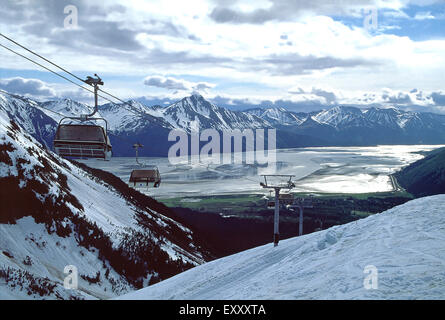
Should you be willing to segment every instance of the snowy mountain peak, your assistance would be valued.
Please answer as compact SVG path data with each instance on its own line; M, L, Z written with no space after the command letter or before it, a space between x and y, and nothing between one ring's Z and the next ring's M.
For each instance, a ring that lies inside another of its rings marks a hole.
M193 99L198 101L201 100L205 100L204 98L201 94L197 93L194 93L188 98Z
M145 113L150 109L141 103L135 100L130 100L125 103L126 104L120 103L109 103L99 106L98 108L100 112L123 112L127 111L139 113L139 112L144 113Z
M207 100L202 96L198 94L194 94L179 101L163 109L156 110L162 112L163 117L174 127L183 129L189 132L202 129L213 128L219 130L252 128L265 127L271 127L268 123L257 117L247 113L231 111L227 109L216 106Z
M93 107L70 99L61 99L59 100L50 101L42 103L41 106L45 108L60 114L67 116L79 116L83 114L88 114L93 111Z
M340 126L358 126L364 124L364 117L361 109L353 107L337 106L330 109L323 111L318 114L314 116L314 120L321 123L330 125L336 128Z
M305 115L298 114L294 112L288 110L282 107L270 107L268 108L256 108L247 110L246 112L255 115L271 124L276 125L300 125L304 121L307 116Z

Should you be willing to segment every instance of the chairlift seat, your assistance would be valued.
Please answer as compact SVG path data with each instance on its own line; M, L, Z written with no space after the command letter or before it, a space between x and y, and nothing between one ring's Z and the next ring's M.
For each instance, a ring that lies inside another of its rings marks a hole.
M294 198L293 194L288 194L284 193L279 195L279 200L281 204L292 204L294 200Z
M275 201L268 201L267 204L267 208L270 209L274 209L275 207Z
M111 156L112 147L106 132L102 126L96 125L61 124L58 127L54 141L54 148L56 153L63 157L86 158L98 158L108 160Z
M156 168L152 168L154 169L136 169L132 171L130 177L129 182L134 184L135 187L137 183L145 183L147 187L149 183L153 183L153 186L156 188L160 186L161 181L161 177L158 169Z

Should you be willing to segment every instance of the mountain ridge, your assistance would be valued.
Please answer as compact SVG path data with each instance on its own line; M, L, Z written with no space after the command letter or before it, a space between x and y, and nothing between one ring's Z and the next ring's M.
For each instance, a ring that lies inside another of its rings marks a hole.
M421 197L445 193L445 148L439 148L427 154L426 157L413 163L394 174L399 184L409 192L418 197Z
M168 135L172 129L182 130L189 134L193 131L201 131L205 129L214 129L221 132L236 130L273 128L277 130L277 148L320 146L365 146L383 144L445 144L445 115L404 111L392 107L388 108L373 107L362 109L350 106L335 106L330 109L307 113L291 111L281 108L255 108L244 111L232 111L213 104L200 95L195 94L165 106L147 106L136 100L131 100L126 104L105 104L98 107L98 116L106 118L115 156L133 156L134 152L131 146L137 141L151 147L143 151L146 156L166 156L169 148L173 143L168 141ZM0 93L2 108L10 111L21 125L28 128L35 138L50 149L57 124L63 116L75 116L91 112L90 106L68 99L40 103L26 98L12 97ZM43 114L36 115L37 111L30 112L26 110L39 109ZM154 145L153 141L162 142Z

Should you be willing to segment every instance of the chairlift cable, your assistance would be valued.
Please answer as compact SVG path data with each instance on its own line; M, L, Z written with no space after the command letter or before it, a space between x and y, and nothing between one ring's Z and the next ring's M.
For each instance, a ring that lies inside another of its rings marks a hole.
M15 51L14 50L7 47L2 44L0 44L0 46L9 51L33 63L56 75L73 84L77 86L94 94L94 91L82 86L75 82L62 75L39 63Z
M76 75L62 67L30 49L26 47L14 40L8 37L1 33L0 32L0 36L4 38L18 46L38 57L56 67L75 78L80 81L86 84L85 80L82 79ZM98 90L102 92L125 104L127 104L128 103L115 96L105 91L105 90L100 89Z
M1 33L0 32L0 36L15 44L20 47L29 52L35 55L43 60L60 69L78 80L85 83L85 80L84 80L72 73L63 68L58 65L54 63L48 59L37 53L31 50L12 39L8 37Z
M1 44L0 45L0 46L9 51L33 63L65 80L77 86L82 89L94 94L94 91L87 88L71 80L57 72L52 70L49 68L13 50ZM115 102L103 96L98 94L98 96L111 103L114 105L118 105ZM122 106L126 110L131 112L136 115L140 115L138 113L134 112L134 110L129 109ZM113 97L115 96L113 96L104 91L100 89L99 88L100 91L105 93ZM125 104L129 105L129 104L120 99L118 100L122 102ZM45 109L56 113L58 113L57 112L47 109ZM59 114L59 115L66 116L66 115Z
M14 50L7 47L0 43L0 47L2 47L7 50L31 62L50 72L75 85L82 89L94 94L94 91L79 84L71 80L57 72L52 70L49 68L35 61L34 60L19 53ZM111 103L116 104L116 103L109 99L101 95L97 95L100 97L106 100ZM126 109L128 110L132 112L134 111L132 110Z
M14 40L1 33L0 32L0 36L20 47L56 67L75 78L83 83L87 83L87 82L69 71L48 59L28 48ZM81 88L89 92L94 94L94 91L79 84L58 73L43 65L5 46L0 43L0 46L17 55L43 68L48 71ZM115 99L123 104L122 107L128 111L140 117L142 113L138 113L131 109L125 107L125 105L132 107L129 103L102 89L98 87L98 91L99 91ZM114 105L118 105L118 104L102 95L98 94L98 96L111 103ZM146 116L147 115L153 117L149 114L143 113L142 115Z
M0 36L4 38L18 46L38 57L54 66L68 74L75 78L81 82L85 83L87 82L83 79L82 79L76 75L57 64L48 59L32 50L28 48L14 40L8 37L1 33L0 32ZM125 102L111 94L101 89L98 89L102 92L112 97L121 102L125 103Z
M37 65L54 74L75 85L89 92L94 94L94 91L87 88L73 81L62 75L39 63L1 44L0 46L13 53ZM39 54L38 54L24 46L20 44L14 40L0 33L0 37L1 36L11 42L31 53L40 58L70 75L80 81L86 83L83 79L68 71L64 68L54 63L48 59ZM117 100L125 105L131 106L130 104L119 98L111 94L104 90L98 89L103 93ZM107 98L102 95L98 94L98 96L111 103L115 105L117 104L115 102ZM128 111L129 111L136 115L140 115L138 113L134 112L134 110L123 107Z
M77 86L82 89L94 94L94 91L87 88L71 80L57 72L37 62L32 59L21 54L7 47L0 43L0 46L9 51L33 63L46 70L67 81ZM56 67L66 73L70 75L83 83L87 83L84 80L60 66L39 54L33 51L22 45L16 41L0 33L0 36L20 47L38 57ZM132 106L128 103L111 94L106 91L99 88L98 90L103 93L117 100L123 104L122 106L128 111L138 116L142 114L140 114L131 109L125 108L124 105ZM103 96L98 94L98 96L111 103L114 105L118 105L115 102ZM210 169L207 166L207 170L212 170L216 172L220 173L224 175L230 175L226 173L216 169ZM49 109L39 106L39 107L62 116L66 116L64 115ZM256 183L258 183L258 181L251 179L247 177L242 178ZM3 92L8 93L2 90L0 90Z

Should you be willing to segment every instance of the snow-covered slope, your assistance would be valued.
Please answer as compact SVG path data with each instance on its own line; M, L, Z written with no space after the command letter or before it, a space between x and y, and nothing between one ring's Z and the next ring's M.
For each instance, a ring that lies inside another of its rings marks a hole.
M444 217L445 195L439 195L415 200L382 213L344 225L280 242L279 246L274 248L272 244L265 245L199 266L153 286L119 297L123 299L445 299L445 221ZM377 289L366 289L364 285L369 274L364 272L366 266L375 266L377 270Z
M48 116L39 109L39 104L32 100L22 97L1 92L0 93L0 110L8 115L8 117L13 119L20 126L37 139L49 149L52 145L52 138L55 133L57 124L52 115Z
M11 120L9 112L0 108L0 198L2 202L0 209L0 299L19 298L109 298L166 278L204 261L201 251L194 244L192 231L172 219L171 212L157 202L134 191L116 177L113 183L107 182L46 150L21 127ZM67 290L63 288L64 268L69 265L77 267L79 274L79 291ZM107 177L110 182L114 177Z
M298 113L287 110L284 108L256 108L247 110L244 112L255 115L271 124L275 126L293 126L297 129L304 124L307 119L311 119L322 125L327 125L338 130L344 130L352 127L363 128L397 129L400 134L409 131L418 131L423 129L444 130L445 126L445 116L434 114L405 111L392 107L385 108L379 107L372 107L365 109L347 106L336 106L329 109L317 112L305 113Z
M336 106L328 110L323 110L312 117L320 123L329 125L336 128L342 129L353 126L356 127L378 127L390 129L398 129L405 131L413 129L418 131L424 129L436 129L443 130L445 126L445 117L441 115L435 115L428 113L421 113L401 110L393 107L385 108L379 108L373 107L366 109L360 109L353 107Z
M93 112L94 108L83 103L78 102L70 99L60 99L62 100L49 101L41 103L37 103L37 107L40 107L43 112L49 116L53 118L58 122L62 119L62 115L67 116L78 117L81 115L85 115L89 114Z
M108 123L109 129L111 131L116 135L123 134L130 134L149 128L160 127L168 129L172 129L169 123L162 118L158 112L148 107L143 105L139 102L132 100L127 102L127 104L106 104L99 107L99 112L100 116L106 119Z
M337 128L339 127L356 126L368 126L370 125L364 116L362 110L352 107L347 107L337 106L328 110L322 111L313 117L313 119L321 123L330 125Z

